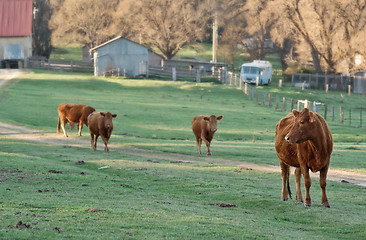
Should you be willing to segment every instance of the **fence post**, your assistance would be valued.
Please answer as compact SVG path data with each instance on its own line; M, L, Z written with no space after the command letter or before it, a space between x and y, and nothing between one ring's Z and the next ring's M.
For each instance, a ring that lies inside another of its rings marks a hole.
M360 108L360 128L362 128L362 108Z
M283 87L282 86L282 79L280 79L279 82L279 88Z
M256 80L256 86L259 86L259 77L257 75Z
M200 77L200 73L199 69L196 69L196 82L200 83L201 82ZM219 74L219 76L220 76L220 75ZM219 80L220 80L220 79L219 78Z
M233 75L235 76L235 86L237 86L237 74Z
M326 84L325 89L326 87L326 93L328 93L329 84Z
M291 97L291 112L294 108L294 101Z
M352 95L351 94L351 85L348 85L348 96Z
M242 81L240 79L239 84L239 88L242 89Z
M283 99L283 111L286 112L286 100L284 96Z
M248 95L248 88L247 83L244 84L245 88L244 90L246 91L244 91L246 96Z
M340 122L343 123L344 121L344 117L343 108L344 107L340 106Z
M351 109L349 109L349 124L350 126L352 122L351 121L351 115L352 117Z
M172 80L175 81L176 81L176 67L172 67Z
M332 121L335 121L335 107L336 106L332 105Z
M269 107L272 107L272 103L271 94L268 95L269 101Z
M324 118L326 121L327 117L327 106L325 103L324 108Z
M258 104L258 94L257 89L255 89L256 101Z
M278 110L279 106L279 98L280 97L276 96L276 105L275 109Z

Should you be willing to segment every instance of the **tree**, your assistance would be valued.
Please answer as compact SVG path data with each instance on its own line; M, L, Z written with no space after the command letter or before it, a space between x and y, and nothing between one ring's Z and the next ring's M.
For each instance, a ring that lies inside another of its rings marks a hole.
M273 26L277 20L278 16L275 16L272 11L269 11L268 6L268 1L262 0L252 0L247 2L245 9L245 13L247 24L245 28L245 34L242 39L242 42L244 47L249 55L251 60L260 60L264 59L267 54L271 52L265 42L270 38L270 31ZM246 37L246 39L251 39L250 44L248 44L248 41L243 41Z
M276 2L279 6L283 6L284 16L291 24L294 31L299 35L301 42L307 45L297 45L297 51L310 52L313 65L316 72L320 72L337 73L342 71L341 64L343 61L347 61L350 69L352 69L355 55L357 52L354 46L360 46L362 40L362 34L365 34L364 25L365 27L365 1L354 0L339 1L324 0L320 1L313 0L309 1L301 0L281 0Z
M35 11L33 17L33 37L32 41L33 55L36 56L44 56L48 59L52 51L51 40L51 35L52 33L48 25L50 19L52 14L52 11L50 6L50 2L47 0L38 0L33 2L34 7Z
M113 37L114 33L110 31L109 27L112 25L113 20L112 15L118 1L84 0L64 0L58 10L53 16L51 25L54 31L54 40L60 39L63 41L71 43L76 42L87 46L91 48L100 44Z
M133 31L137 33L134 38L149 46L159 49L166 59L172 59L183 46L191 42L202 38L207 20L201 7L200 1L192 0L182 0L178 1L170 0L136 0L130 9L130 15L134 20L134 26L132 26Z

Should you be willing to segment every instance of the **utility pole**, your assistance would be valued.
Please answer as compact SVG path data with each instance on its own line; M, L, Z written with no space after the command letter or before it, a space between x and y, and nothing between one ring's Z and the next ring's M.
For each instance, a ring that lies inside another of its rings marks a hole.
M217 18L217 14L215 13L213 25L213 31L212 38L213 36L212 43L213 41L212 52L212 62L216 63L217 61L217 57L218 41L218 27Z

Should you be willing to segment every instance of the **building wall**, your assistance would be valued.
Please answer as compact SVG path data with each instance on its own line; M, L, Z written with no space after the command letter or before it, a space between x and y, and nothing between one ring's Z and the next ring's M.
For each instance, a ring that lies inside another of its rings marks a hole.
M148 63L148 49L138 44L125 39L119 39L109 43L95 50L94 54L95 74L97 76L101 76L105 72L109 70L116 69L120 69L121 74L125 73L128 76L135 76L139 75L139 67L141 62Z
M32 37L30 36L26 37L0 37L0 61L4 60L4 46L10 44L19 44L24 46L24 58L27 59L27 58L32 56Z

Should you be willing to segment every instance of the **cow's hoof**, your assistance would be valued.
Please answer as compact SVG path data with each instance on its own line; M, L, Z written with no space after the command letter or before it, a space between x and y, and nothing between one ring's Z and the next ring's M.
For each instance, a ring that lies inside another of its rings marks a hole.
M311 207L311 204L308 203L307 205L305 202L304 206L307 207Z
M211 153L207 153L207 155L211 155Z
M288 198L283 198L282 201L288 201Z
M331 208L329 204L324 204L323 206L326 208Z

